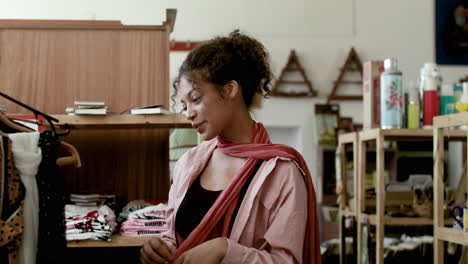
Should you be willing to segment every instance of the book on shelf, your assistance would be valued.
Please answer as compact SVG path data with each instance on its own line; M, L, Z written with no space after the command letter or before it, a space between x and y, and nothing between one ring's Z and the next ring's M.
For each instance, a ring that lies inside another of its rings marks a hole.
M80 114L97 115L106 115L107 113L107 108L94 108L92 109L75 109L74 113L79 115Z
M159 114L170 114L174 113L164 107L163 105L149 105L151 106L147 106L138 108L134 108L130 110L130 112L132 115Z
M69 115L106 115L108 107L106 106L105 102L101 101L74 101L74 107L67 107L65 111Z
M66 109L67 114L70 115L106 115L107 113L107 108L86 108L82 109L78 108L68 107Z
M105 102L101 101L74 101L74 105L84 107L88 106L89 107L104 107L106 106Z

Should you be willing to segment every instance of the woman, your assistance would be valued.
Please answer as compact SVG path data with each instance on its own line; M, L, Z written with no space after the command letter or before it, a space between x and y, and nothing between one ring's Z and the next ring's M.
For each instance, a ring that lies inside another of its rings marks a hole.
M141 250L140 258L143 263L321 263L315 194L309 171L301 155L290 147L271 144L265 128L251 118L249 111L255 95L268 95L271 76L268 54L264 46L254 39L235 31L226 37L218 37L199 46L190 53L181 66L178 77L174 83L175 93L182 103L188 119L205 141L187 152L178 162L174 170L174 179L169 195L168 227L169 231L146 242Z

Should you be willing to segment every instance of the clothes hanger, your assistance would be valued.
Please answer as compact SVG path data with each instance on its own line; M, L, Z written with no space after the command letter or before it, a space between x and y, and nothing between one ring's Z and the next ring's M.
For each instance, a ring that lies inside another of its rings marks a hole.
M81 167L81 161L80 156L76 148L72 145L62 140L59 140L61 144L71 155L66 157L61 157L57 159L56 164L60 166L74 165L77 169ZM0 122L1 122L19 132L34 132L34 130L28 127L19 124L11 120L11 118L4 114L5 113L0 112ZM0 130L0 135L7 136L7 134ZM41 123L35 122L30 123L40 124Z
M77 168L79 168L82 166L80 157L79 153L75 147L69 143L68 143L64 141L60 141L62 146L71 154L71 156L58 158L56 162L57 166L63 166L72 165Z
M15 99L7 95L2 92L0 92L0 96L1 96L16 104L17 104L33 112L37 120L37 116L42 116L48 123L52 131L59 136L63 136L68 135L70 130L68 126L63 126L66 130L65 132L61 133L57 133L57 132L53 123L54 122L59 122L59 120L40 111L34 108Z
M35 114L37 120L38 115L42 116L48 123L51 129L56 135L61 136L68 135L70 130L69 127L65 127L66 131L60 134L56 132L55 126L52 121L59 122L58 120L17 100L1 92L0 91L0 96L1 96L31 111ZM58 166L73 165L77 168L81 168L81 160L78 152L76 148L72 145L66 142L59 140L64 147L72 156L62 157L57 159L56 163ZM0 122L1 122L10 128L18 132L33 132L34 130L28 127L22 125L11 120L11 118L6 115L2 112L0 112ZM0 135L7 136L6 132L0 131ZM33 122L32 123L41 124L43 123ZM24 121L26 121L20 118L15 118Z
M1 122L14 130L18 131L19 132L33 132L34 130L25 126L19 124L11 120L11 118L6 115L2 112L0 112L0 122Z

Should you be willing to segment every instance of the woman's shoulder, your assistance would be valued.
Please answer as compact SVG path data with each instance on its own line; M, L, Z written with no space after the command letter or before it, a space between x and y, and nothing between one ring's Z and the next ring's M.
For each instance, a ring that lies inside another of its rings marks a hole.
M303 174L301 169L296 162L290 159L276 157L265 162L261 171L264 175L264 179L261 183L261 187L259 191L260 199L266 208L271 208L282 203L282 201L289 199L297 200L307 196L307 192ZM297 207L301 207L298 203Z
M267 180L276 184L286 186L292 187L298 184L300 185L304 185L304 178L305 174L300 166L294 160L280 157L276 157L265 162L262 172L268 174Z
M279 157L278 157L267 160L265 166L266 166L272 170L272 173L277 173L291 175L302 175L304 174L302 169L299 164L295 161L289 158Z
M175 172L174 176L179 175L181 171L189 170L195 165L201 162L206 159L206 155L211 155L212 150L216 144L216 139L208 141L205 141L185 152L181 157L175 164Z
M178 163L183 163L193 159L195 157L197 157L202 154L205 154L213 148L216 143L216 139L211 139L213 140L205 141L201 142L200 144L190 149L184 153L178 161Z

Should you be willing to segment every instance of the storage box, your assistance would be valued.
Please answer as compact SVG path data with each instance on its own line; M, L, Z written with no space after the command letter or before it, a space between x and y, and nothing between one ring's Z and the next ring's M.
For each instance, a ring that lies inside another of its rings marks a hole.
M383 61L369 61L364 63L363 68L363 129L367 129L376 128L380 127L380 75L384 70Z

